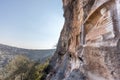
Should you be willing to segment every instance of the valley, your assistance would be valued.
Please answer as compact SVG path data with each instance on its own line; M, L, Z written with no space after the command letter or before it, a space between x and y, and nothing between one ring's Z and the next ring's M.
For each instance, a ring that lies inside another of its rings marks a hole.
M19 77L19 75L23 74L27 76L28 73L29 75L29 70L30 70L36 65L34 64L40 65L38 64L43 64L54 54L55 50L56 49L40 50L26 49L14 47L9 46L1 44L0 45L0 80L3 80L7 78L7 80L11 80L15 78L12 78L13 77L15 77L15 75ZM22 79L14 79L16 80L20 80ZM9 78L10 77L11 77L11 79Z

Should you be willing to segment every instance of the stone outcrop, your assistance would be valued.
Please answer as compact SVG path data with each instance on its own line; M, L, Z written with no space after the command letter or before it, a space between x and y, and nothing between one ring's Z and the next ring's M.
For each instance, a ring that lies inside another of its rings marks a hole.
M120 80L120 0L63 0L63 5L65 21L64 26L61 32L60 38L58 43L56 52L55 53L50 62L51 70L46 79L47 80Z

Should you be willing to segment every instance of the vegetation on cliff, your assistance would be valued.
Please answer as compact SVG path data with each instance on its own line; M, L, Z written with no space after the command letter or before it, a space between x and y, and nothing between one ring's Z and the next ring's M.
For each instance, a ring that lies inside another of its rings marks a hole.
M28 58L22 55L19 55L17 56L12 60L9 62L10 63L6 65L2 72L3 74L0 79L1 80L44 80L47 74L47 72L49 68L48 64L49 66L49 59L48 59L44 62L43 63L35 62L32 61Z
M31 71L28 75L28 76L26 80L44 80L46 77L48 73L47 70L48 72L49 66L49 60L48 60L44 63L40 64L36 63L31 70Z

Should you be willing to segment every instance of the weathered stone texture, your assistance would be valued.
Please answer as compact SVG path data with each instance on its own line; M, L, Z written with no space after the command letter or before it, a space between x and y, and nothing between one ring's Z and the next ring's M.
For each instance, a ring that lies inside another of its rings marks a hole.
M46 80L120 80L120 30L120 0L63 0L63 7L64 11L65 23L61 33L56 52L55 53L51 60L50 64L51 68L51 71L47 77Z

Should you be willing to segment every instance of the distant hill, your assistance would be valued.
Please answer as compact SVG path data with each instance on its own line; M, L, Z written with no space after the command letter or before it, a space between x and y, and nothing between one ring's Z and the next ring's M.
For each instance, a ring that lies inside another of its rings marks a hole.
M51 49L41 50L35 49L37 50L33 49L26 49L14 47L6 45L0 44L0 68L3 67L5 66L3 65L5 65L16 56L19 55L23 55L29 58L30 60L35 61L39 61L40 62L46 60L46 58L52 56L55 51L55 49Z
M32 68L29 66L32 65L35 63L41 63L39 64L43 63L54 54L55 50L56 49L37 50L39 49L34 50L36 49L26 49L14 47L6 45L0 44L0 80L3 79L1 80L5 80L2 78L7 78L8 76L8 79L10 75L11 76L13 77L13 73L17 74L16 73L15 71L16 71L20 70L20 73L18 73L18 77L19 75L20 74L24 72L24 70L28 70L27 71ZM23 72L21 71L21 68L24 69ZM30 68L27 68L28 67Z

